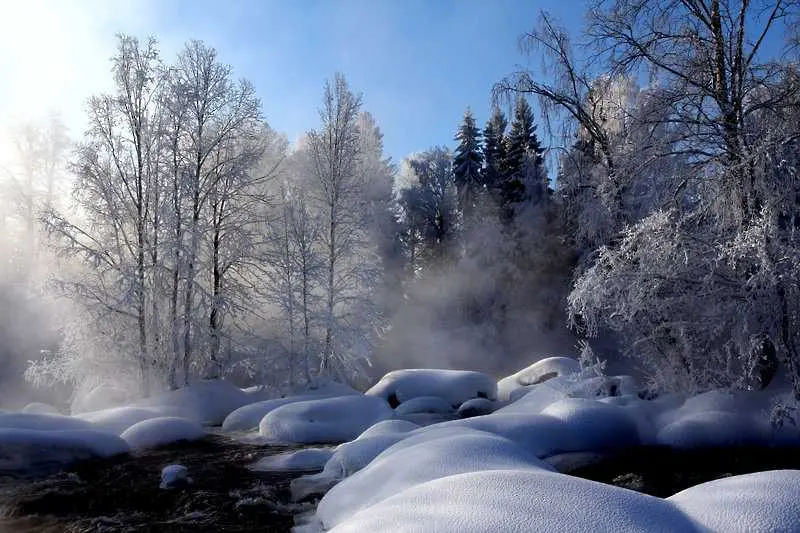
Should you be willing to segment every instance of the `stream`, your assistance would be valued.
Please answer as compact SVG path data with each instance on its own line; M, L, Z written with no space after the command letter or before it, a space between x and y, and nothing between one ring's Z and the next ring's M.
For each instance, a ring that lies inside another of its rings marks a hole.
M305 472L253 472L247 466L265 456L297 448L286 446L270 446L242 443L223 435L211 434L205 440L181 443L129 455L76 463L66 470L23 477L7 475L0 477L0 533L161 532L288 532L293 524L293 515L313 508L313 503L299 504L289 502L289 482ZM165 490L159 489L161 468L174 462L186 466L193 482L185 488Z

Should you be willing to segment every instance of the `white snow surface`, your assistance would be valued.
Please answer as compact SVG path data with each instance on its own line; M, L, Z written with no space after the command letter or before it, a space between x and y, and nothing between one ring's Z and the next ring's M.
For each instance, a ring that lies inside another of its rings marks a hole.
M800 506L798 502L800 495L800 470L779 470L755 473L720 479L693 486L666 499L672 503L709 531L732 533L766 532L775 533L795 533L800 530Z
M538 384L554 377L560 377L578 374L582 371L579 362L573 358L565 357L549 357L538 361L527 367L515 373L500 380L497 387L498 391L498 399L501 401L508 401L513 391L522 387Z
M331 457L333 453L332 448L306 448L299 450L280 453L264 457L249 467L253 471L273 472L278 471L303 471L322 470L325 465Z
M3 427L0 430L0 472L20 472L42 468L51 468L56 465L65 466L75 461L93 458L102 458L129 452L130 448L124 440L105 432L85 429L60 429L52 430Z
M145 420L132 425L121 434L121 438L127 442L133 450L140 450L162 446L176 442L197 440L206 437L206 431L195 421L176 417L159 417Z
M496 402L482 398L473 398L475 399L468 400L459 406L457 413L461 418L465 418L490 414L498 407Z
M364 394L380 397L387 401L394 396L400 404L417 397L434 396L442 398L456 408L464 402L473 398L484 397L493 400L497 398L497 384L492 378L483 373L472 371L431 369L410 369L393 371L387 374Z
M102 430L107 431L116 435L120 435L131 426L142 421L163 416L158 410L139 407L126 406L79 414L75 417L87 421Z
M395 408L395 413L400 416L419 413L440 414L452 414L454 410L453 406L447 401L440 397L436 396L418 396L404 402Z
M123 388L110 384L101 384L88 389L77 391L70 406L70 413L75 414L101 410L124 405L132 399L132 395Z
M192 383L188 386L174 391L167 391L137 402L134 406L157 409L164 416L177 416L195 421L204 425L221 425L226 417L233 411L244 405L252 402L251 396L244 391L229 382L222 380L201 380Z
M22 410L23 413L38 414L60 415L62 413L53 406L46 403L38 402L33 402L26 405Z
M382 398L360 395L349 395L290 403L273 410L262 419L259 425L259 433L271 442L308 444L323 443L340 443L352 440L378 421L392 418L394 412Z
M27 430L54 431L73 430L90 430L97 429L92 424L84 420L68 416L31 413L0 413L0 428Z

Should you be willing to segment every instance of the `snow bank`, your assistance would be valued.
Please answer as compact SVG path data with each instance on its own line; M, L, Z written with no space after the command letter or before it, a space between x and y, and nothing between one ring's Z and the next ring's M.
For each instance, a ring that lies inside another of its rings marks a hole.
M497 385L498 397L500 401L509 401L513 391L522 387L542 383L554 377L560 377L579 374L581 370L579 362L574 359L566 357L549 357L536 362L512 375L506 377L500 380Z
M203 380L195 382L184 388L165 392L138 402L134 405L149 408L156 408L164 416L175 415L192 420L205 425L220 425L231 412L252 401L250 395L229 382L222 380Z
M565 423L576 438L572 443L573 449L562 449L562 451L594 451L639 445L641 442L639 425L629 411L624 408L589 399L571 398L557 401L546 407L540 414L555 418Z
M469 371L426 369L395 370L385 375L378 383L368 390L365 394L382 398L394 407L417 397L430 396L440 397L456 408L464 402L473 398L481 397L495 400L497 396L497 384L487 375L479 372Z
M37 414L60 415L60 411L54 407L48 404L40 402L33 402L26 405L22 410L23 413Z
M797 503L800 496L800 470L780 470L754 473L716 480L698 485L685 490L666 499L708 530L729 533L769 532L778 533L790 533L800 531L800 507Z
M59 467L81 460L100 457L107 457L130 452L129 446L123 439L101 431L81 429L43 430L2 427L0 431L0 472L18 472Z
M121 438L127 442L133 450L138 450L157 447L177 442L197 440L205 437L206 433L198 423L191 420L175 417L160 417L145 420L132 425L121 434Z
M373 460L368 467L359 471L333 487L320 501L316 515L325 528L332 528L361 509L371 506L410 487L432 480L457 474L479 470L508 469L526 469L549 470L549 466L522 450L509 440L479 431L460 428L453 428L412 435L386 450Z
M452 414L454 410L452 405L442 398L435 396L418 396L404 402L395 408L395 414L401 416L419 413L442 414Z
M87 421L96 427L119 436L130 427L141 421L162 416L157 410L138 407L118 407L108 409L80 414L76 417Z
M352 440L375 423L393 417L393 411L383 399L370 396L352 395L291 403L282 406L268 413L259 423L259 433L270 441L285 443L338 443Z
M535 469L518 470L507 469L466 473L438 479L412 487L343 520L329 533L370 532L393 533L420 533L432 531L439 533L476 533L489 532L520 533L534 531L561 531L595 533L647 532L700 533L697 527L681 512L663 500L612 486Z
M27 430L52 431L77 430L91 430L96 429L92 424L84 420L62 415L58 415L27 413L0 413L0 428Z
M281 471L303 471L322 470L325 465L333 454L333 450L329 448L308 448L304 449L276 454L262 458L248 468L254 471L270 472Z
M405 420L393 419L389 419L378 422L370 427L358 436L357 440L377 436L388 435L405 434L420 427L416 424Z

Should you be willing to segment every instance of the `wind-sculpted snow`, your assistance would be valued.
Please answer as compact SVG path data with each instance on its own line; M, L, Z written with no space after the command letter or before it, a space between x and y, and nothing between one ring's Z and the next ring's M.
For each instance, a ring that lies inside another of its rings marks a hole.
M497 384L492 378L483 373L471 371L428 369L409 369L393 371L387 374L375 385L366 392L367 395L380 397L392 404L396 402L395 406L418 397L435 396L443 399L454 407L458 407L465 401L479 397L493 399L497 399Z
M375 423L393 417L393 411L383 399L370 396L352 395L319 399L290 403L277 408L264 416L259 425L259 431L262 436L273 442L310 444L315 443L339 443L352 440Z

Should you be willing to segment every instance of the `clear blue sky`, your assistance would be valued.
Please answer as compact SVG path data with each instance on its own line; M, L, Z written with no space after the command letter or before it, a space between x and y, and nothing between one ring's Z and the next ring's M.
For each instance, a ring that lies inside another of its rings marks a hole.
M161 38L167 58L186 38L198 38L217 48L221 60L232 65L238 75L249 78L258 90L266 117L274 129L286 133L291 141L318 124L317 112L324 80L338 70L345 74L353 89L364 94L364 109L372 112L384 134L385 150L397 162L408 153L439 144L452 145L453 134L466 107L470 106L481 125L488 116L491 85L527 60L517 49L518 36L533 26L540 8L554 12L571 25L580 25L582 2L513 0L283 0L279 1L247 0L217 1L169 0L155 3L138 29Z

